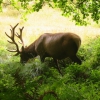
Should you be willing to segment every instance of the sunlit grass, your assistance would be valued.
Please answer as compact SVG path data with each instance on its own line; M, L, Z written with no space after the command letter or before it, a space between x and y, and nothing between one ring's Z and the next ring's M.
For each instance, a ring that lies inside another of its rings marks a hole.
M7 42L7 38L5 34L5 30L9 35L10 33L10 28L9 24L10 25L14 26L16 23L20 23L19 26L20 27L25 26L24 30L23 31L23 38L26 45L28 45L40 36L41 34L49 32L49 33L64 32L72 32L77 34L81 37L82 41L82 43L83 43L87 42L88 38L94 38L95 36L100 34L100 28L98 28L91 26L76 26L74 22L72 22L70 18L67 18L63 16L61 16L61 11L57 9L53 9L48 7L49 6L46 6L38 12L34 12L34 13L27 16L28 20L26 21L24 21L21 17L20 13L17 13L19 12L13 9L12 11L12 7L6 8L3 13L0 14L0 18L1 22L0 23L0 28L1 26L0 31L1 35L0 38L6 38L3 41ZM18 27L16 30L18 31Z

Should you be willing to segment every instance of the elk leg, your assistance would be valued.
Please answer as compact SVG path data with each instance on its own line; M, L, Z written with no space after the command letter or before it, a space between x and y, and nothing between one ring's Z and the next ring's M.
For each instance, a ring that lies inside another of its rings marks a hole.
M41 62L44 62L46 56L47 58L48 56L48 54L46 52L41 55L40 56Z
M45 58L44 56L40 56L41 62L44 62Z
M59 67L58 64L58 60L53 58L54 61L56 65L57 69L62 76L63 76L62 72L61 72Z
M76 61L76 63L81 65L81 63L82 63L80 59L75 55L75 56L70 57L73 62L75 63Z

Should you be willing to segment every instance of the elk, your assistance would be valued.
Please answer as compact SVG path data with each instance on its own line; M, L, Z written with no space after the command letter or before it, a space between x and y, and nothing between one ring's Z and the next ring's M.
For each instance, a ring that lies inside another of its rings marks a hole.
M45 62L44 61L46 57L51 57L53 58L55 63L57 67L59 72L60 72L60 70L58 66L58 62L56 61L64 59L68 57L73 61L71 62L77 62L75 63L81 64L81 60L76 56L78 55L76 55L81 44L81 40L79 36L73 33L67 32L69 33L58 33L54 34L50 33L45 33L43 34L31 44L27 47L24 47L24 43L22 37L22 32L24 28L25 27L19 28L20 32L20 34L16 33L18 34L15 33L15 29L18 25L20 23L17 23L13 28L10 24L11 27L10 32L11 30L11 36L9 36L5 31L5 34L13 41L8 41L9 43L14 44L15 44L16 48L16 50L7 50L11 52L16 52L16 56L20 54L20 61L21 63L25 63L31 58L33 58L39 55L40 57L41 62ZM15 35L19 38L22 44L22 47L20 51L19 48L19 47L16 41L15 40Z

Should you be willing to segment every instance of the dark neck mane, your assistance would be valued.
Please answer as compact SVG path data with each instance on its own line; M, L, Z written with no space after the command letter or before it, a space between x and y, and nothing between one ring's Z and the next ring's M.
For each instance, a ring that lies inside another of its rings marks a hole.
M29 46L25 48L25 52L32 53L36 53L35 50L35 42L33 42L33 43L29 45Z

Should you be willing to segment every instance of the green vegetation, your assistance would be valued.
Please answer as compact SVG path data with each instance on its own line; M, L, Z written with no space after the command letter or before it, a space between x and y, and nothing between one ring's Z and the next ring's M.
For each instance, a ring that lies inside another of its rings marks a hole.
M100 1L98 0L93 1L95 0L33 0L35 1L31 0L1 0L0 3L0 10L2 11L3 6L11 5L16 9L19 11L23 9L24 14L27 15L29 13L31 13L37 11L37 12L45 6L43 5L48 5L53 8L58 8L62 11L62 15L69 17L72 16L72 19L77 23L75 24L82 25L87 25L89 23L90 25L90 18L97 23L99 23L100 19Z
M53 64L52 59L46 59L45 63L41 63L39 59L39 58L34 59L30 60L27 64L23 65L19 63L19 59L11 57L10 58L10 60L0 62L0 100L85 100L83 99L90 100L99 100L100 98L100 37L98 37L94 39L90 39L89 43L82 45L78 53L78 54L83 62L83 64L82 65L72 64L67 64L67 62L64 68L61 64L60 67L63 74L63 78L59 73L58 71L54 66L54 62ZM7 57L7 52L3 51L2 51L7 58L8 59L9 57ZM2 54L0 51L0 55ZM15 60L15 61L13 60L14 58Z
M20 19L20 14L16 10L12 10L11 7L5 9L4 13L0 13L0 19L4 19L0 24L2 28L0 28L0 100L100 100L100 35L99 37L100 32L99 25L92 24L92 26L82 27L80 26L75 26L74 23L70 22L70 19L66 19L65 17L60 16L61 12L58 10L54 10L46 6L37 13L33 14L28 16L29 19L25 22L24 21ZM14 25L19 22L21 26L25 25L25 28L23 32L23 37L25 44L29 44L35 40L39 35L45 32L52 32L52 33L61 31L65 32L68 31L73 32L77 34L81 37L82 41L82 44L79 50L78 55L81 59L83 63L80 65L74 64L70 64L66 63L68 62L67 60L64 67L60 61L59 65L61 70L63 74L63 76L60 75L53 62L51 58L46 58L45 63L41 63L39 58L31 59L27 64L23 65L19 63L19 56L17 57L13 56L13 53L9 53L6 49L8 48L13 49L14 47L10 44L7 43L7 38L5 34L4 36L4 32L10 33L10 29L9 24Z

